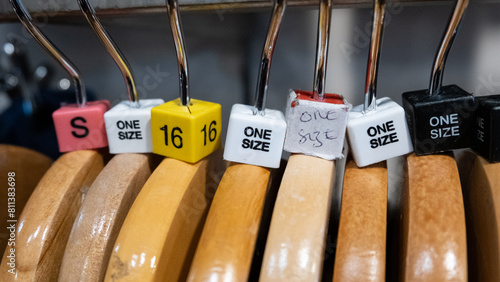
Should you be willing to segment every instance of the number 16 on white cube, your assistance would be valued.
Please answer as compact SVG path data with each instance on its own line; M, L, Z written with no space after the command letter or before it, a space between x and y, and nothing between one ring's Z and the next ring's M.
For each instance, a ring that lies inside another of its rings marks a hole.
M235 104L232 108L229 122L224 155L225 160L250 164L274 168L278 168L280 164L286 129L286 124L284 116L282 112L276 110L266 109L264 116L258 113L254 115L254 107L240 104Z

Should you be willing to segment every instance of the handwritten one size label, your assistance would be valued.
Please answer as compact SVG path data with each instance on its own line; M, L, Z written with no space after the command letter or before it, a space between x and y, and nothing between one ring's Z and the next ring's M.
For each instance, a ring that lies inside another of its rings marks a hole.
M295 100L295 94L293 91L288 100L286 113L287 127L284 149L289 152L296 153L301 153L315 156L330 160L343 157L342 152L348 113L350 108L349 105L325 103L316 101Z

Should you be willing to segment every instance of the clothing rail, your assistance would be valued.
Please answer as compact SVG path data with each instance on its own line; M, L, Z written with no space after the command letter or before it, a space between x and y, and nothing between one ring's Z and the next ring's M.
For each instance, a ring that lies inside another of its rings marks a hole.
M131 0L127 1L119 0L95 0L93 4L98 13L107 15L128 14L144 14L165 12L166 6L164 0ZM270 8L273 4L273 0L180 0L180 10L230 10L247 9ZM65 0L50 0L46 1L30 0L25 0L23 3L33 16L47 16L59 18L64 17L81 16L77 1ZM371 7L373 0L333 0L333 6L338 8L343 7ZM0 0L0 21L10 21L17 20L13 12L8 0ZM395 3L404 5L411 4L439 4L453 2L450 0L387 0L389 4ZM317 7L320 1L316 0L289 0L287 6L302 6ZM492 2L492 0L477 0L474 2Z

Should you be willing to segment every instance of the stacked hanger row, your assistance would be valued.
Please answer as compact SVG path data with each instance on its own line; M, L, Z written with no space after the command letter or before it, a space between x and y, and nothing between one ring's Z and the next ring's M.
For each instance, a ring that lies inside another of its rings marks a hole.
M264 225L264 216L271 215L261 261L259 279L263 281L293 280L318 281L321 277L332 195L343 179L342 201L333 280L383 280L386 275L387 177L386 159L407 154L413 150L422 156L410 155L402 171L409 177L404 189L403 231L404 238L401 276L407 279L441 280L445 278L467 280L467 239L477 236L477 252L499 257L497 233L486 229L484 213L495 223L496 205L484 207L483 201L496 201L499 186L498 167L475 155L474 168L462 181L473 220L474 236L466 236L464 202L456 161L450 155L434 153L471 146L471 129L478 134L476 151L483 152L490 162L498 159L498 135L492 118L498 107L494 97L479 99L455 86L440 86L446 57L468 1L458 1L436 58L429 90L403 93L405 111L389 98L376 99L376 76L382 31L385 2L376 0L364 105L352 108L340 95L324 93L331 1L321 1L315 78L313 92L292 91L287 102L286 118L281 112L264 108L272 54L286 5L285 0L276 1L261 61L255 106L233 105L223 159L220 150L220 105L192 99L189 94L187 64L176 1L166 1L179 63L180 98L167 103L160 99L139 100L128 64L101 25L87 0L79 1L85 15L121 69L128 86L130 98L111 109L107 101L86 102L84 87L76 69L36 28L20 2L11 0L21 20L34 36L71 74L77 88L77 104L65 106L53 113L60 149L65 152L50 168L39 165L45 173L31 195L18 219L13 221L15 242L6 248L0 269L10 274L0 279L66 281L247 280L258 255L254 252ZM333 160L342 159L346 127L353 158L340 176ZM478 275L500 278L498 270L488 261L477 263ZM282 148L293 153L283 174L271 169L280 167ZM477 189L488 192L492 198L477 194ZM13 180L29 177L16 172ZM149 151L166 156L163 160ZM479 122L469 121L477 114ZM104 149L108 144L113 157Z

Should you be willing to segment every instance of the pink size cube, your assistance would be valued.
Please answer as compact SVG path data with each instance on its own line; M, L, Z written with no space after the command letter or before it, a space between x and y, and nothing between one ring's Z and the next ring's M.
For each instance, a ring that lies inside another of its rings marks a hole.
M54 112L52 115L54 122L60 152L64 152L80 150L100 148L108 146L104 117L104 113L110 109L110 103L106 99L97 101L87 102L85 106L81 107L76 104L65 105Z

